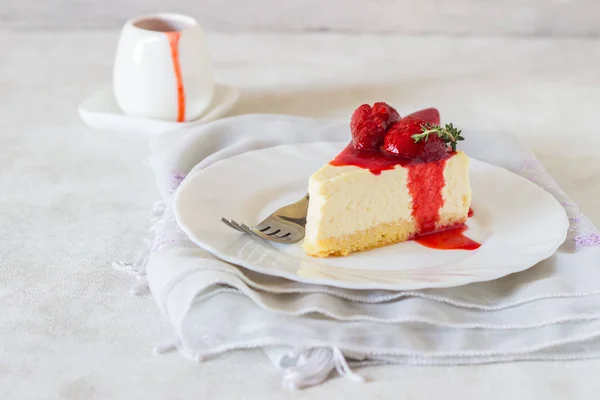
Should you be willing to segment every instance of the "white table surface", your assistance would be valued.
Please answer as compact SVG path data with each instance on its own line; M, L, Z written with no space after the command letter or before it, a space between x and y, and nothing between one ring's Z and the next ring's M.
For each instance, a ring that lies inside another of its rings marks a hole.
M83 98L109 81L117 31L4 31L0 31L0 290L0 399L281 399L285 398L370 399L596 399L600 390L600 360L562 363L516 363L485 366L439 367L385 366L360 371L373 380L364 386L335 377L323 385L293 394L280 388L280 375L260 351L237 352L198 365L174 353L157 357L151 354L152 345L171 336L171 331L150 297L132 297L128 292L129 278L111 269L111 261L127 259L138 247L148 226L147 215L158 195L146 164L147 141L145 137L94 131L80 121L75 108ZM444 117L461 127L505 130L519 134L566 190L595 221L600 224L600 131L596 117L600 108L600 40L413 38L303 34L208 34L208 38L220 79L243 89L243 96L234 113L267 112L347 119L356 104L381 100L392 102L402 112L435 104Z

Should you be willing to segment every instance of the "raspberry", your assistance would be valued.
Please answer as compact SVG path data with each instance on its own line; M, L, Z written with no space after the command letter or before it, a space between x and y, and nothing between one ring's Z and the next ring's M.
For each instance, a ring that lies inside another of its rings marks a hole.
M422 155L421 154L420 158L425 161L433 161L442 159L447 153L447 146L444 142L439 136L435 135L430 135L429 139L425 143Z
M384 140L383 149L389 153L408 158L413 158L417 157L422 153L424 146L424 142L415 143L414 139L410 136L421 132L421 126L424 122L418 118L412 117L406 117L395 123L389 128Z
M422 119L423 121L436 126L440 124L440 116L439 111L435 108L429 108L420 110L408 115Z
M372 106L364 104L357 108L353 114L350 125L354 145L358 150L369 151L377 150L381 145L385 135L385 131L389 124L399 119L399 114L395 109L383 102L378 102Z
M373 104L372 112L375 116L382 121L386 122L386 128L392 123L398 121L400 118L400 116L396 109L384 102L377 102Z
M371 151L376 149L382 142L385 132L386 127L380 119L373 116L372 107L367 104L363 104L355 110L351 119L351 123L350 124L354 147L360 150Z
M389 129L384 139L383 149L392 154L407 158L419 158L426 161L431 161L442 158L446 151L446 146L442 139L435 135L430 135L427 141L421 141L417 143L411 136L415 134L421 133L423 124L426 122L421 119L413 116L408 116L393 124Z

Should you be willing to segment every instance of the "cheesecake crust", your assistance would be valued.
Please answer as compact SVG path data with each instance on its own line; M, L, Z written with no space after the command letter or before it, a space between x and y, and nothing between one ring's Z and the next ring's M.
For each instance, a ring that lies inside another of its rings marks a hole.
M418 233L416 223L412 220L401 219L392 223L382 223L368 229L360 231L347 235L322 239L314 241L305 241L303 247L307 254L314 257L345 256L353 252L364 251L406 241L414 237ZM468 215L460 214L449 214L445 215L440 215L437 225L439 228L461 224L466 221Z

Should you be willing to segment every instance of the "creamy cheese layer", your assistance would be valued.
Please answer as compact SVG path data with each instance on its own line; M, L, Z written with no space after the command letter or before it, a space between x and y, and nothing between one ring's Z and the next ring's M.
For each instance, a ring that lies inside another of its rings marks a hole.
M382 224L396 222L402 219L416 225L412 213L412 197L407 186L408 170L400 165L391 170L385 170L379 175L374 175L368 170L353 166L338 167L327 164L310 177L308 190L310 197L306 229L306 242L315 242L327 238L347 235ZM444 170L445 185L442 191L444 202L439 214L466 215L470 206L471 192L469 181L468 157L463 152L459 152L447 161Z
M469 172L469 159L467 155L461 151L457 151L455 155L447 161L444 171L445 186L442 191L442 195L444 203L440 210L440 215L445 215L449 214L458 215L467 215L471 204L471 198L472 194L471 190Z

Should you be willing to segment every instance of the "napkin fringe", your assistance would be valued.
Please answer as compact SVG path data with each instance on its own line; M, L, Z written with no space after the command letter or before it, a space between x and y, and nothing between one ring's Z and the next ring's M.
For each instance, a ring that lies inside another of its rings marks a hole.
M153 350L153 354L158 355L167 353L172 351L179 350L181 346L181 342L178 337L175 336L165 341L154 346Z
M279 362L279 366L283 369L282 386L287 389L292 390L297 390L320 384L330 377L331 372L335 369L340 376L358 383L363 383L367 380L362 376L354 372L348 363L343 353L339 348L317 347L318 348L294 350L285 355ZM175 336L167 340L154 346L153 353L156 355L164 354L173 351L177 351L184 356L189 359L196 362L201 362L205 359L203 356L190 350L185 347L179 337Z
M146 295L150 293L149 285L146 276L146 267L150 256L153 251L156 227L166 210L166 204L162 201L158 201L154 203L149 219L150 227L147 236L143 239L144 247L138 253L132 262L117 261L112 263L112 267L119 271L128 273L136 278L136 282L130 287L130 293L136 296Z
M284 356L279 364L289 365L287 366L280 365L284 370L282 381L282 386L287 389L292 390L296 390L311 386L317 385L326 380L334 369L344 378L360 383L365 382L365 378L360 375L353 372L348 364L344 355L340 349L335 347L331 348L322 347L305 350L293 351Z
M195 362L200 362L204 361L204 356L191 350L192 349L187 348L177 336L171 338L166 340L165 341L154 346L153 351L153 355L159 355L167 353L173 351L177 351L186 358Z

